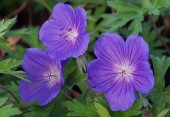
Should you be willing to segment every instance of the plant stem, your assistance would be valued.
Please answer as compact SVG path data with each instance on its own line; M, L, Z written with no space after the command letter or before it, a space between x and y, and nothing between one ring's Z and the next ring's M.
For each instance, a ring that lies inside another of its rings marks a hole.
M74 99L72 98L62 91L59 92L66 98L71 101Z
M29 0L25 0L21 5L22 6L20 6L15 10L3 18L6 19L7 19L14 16L18 14L25 9L27 5Z
M159 31L158 30L158 29L152 15L149 15L149 18L154 28L154 29L158 36L158 38L168 53L170 56L170 51L167 44L163 42L162 37Z
M13 93L7 88L2 85L0 85L0 88L5 90L6 91L15 99L18 104L19 102L19 101Z

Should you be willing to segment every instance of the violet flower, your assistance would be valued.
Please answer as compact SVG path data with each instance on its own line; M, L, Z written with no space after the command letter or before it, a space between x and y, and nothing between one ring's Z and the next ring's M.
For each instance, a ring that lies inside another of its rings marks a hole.
M97 40L94 47L94 52L97 57L98 58L92 61L88 64L88 82L94 91L101 92L106 92L105 96L111 108L111 110L116 111L120 110L124 111L131 107L135 101L136 97L134 92L138 91L142 93L148 93L152 90L154 83L154 77L148 61L149 59L149 50L148 45L144 40L143 38L139 36L134 34L129 36L125 42L122 37L115 33L107 33Z
M19 86L19 90L21 97L22 101L30 103L36 100L38 100L40 106L46 105L48 103L54 98L56 97L59 92L61 87L64 83L64 79L62 71L62 67L60 63L61 62L57 60L49 57L46 52L43 51L39 49L33 48L29 49L28 49L24 57L24 61L22 65L23 68L27 73L26 79L30 80L33 83L31 84L30 84L24 81L21 81Z
M88 33L86 31L86 24L87 26L86 17L86 13L84 9L80 7L77 7L75 11L74 10L70 5L62 3L58 3L54 8L52 14L52 19L46 21L42 26L39 33L39 37L40 39L47 48L48 52L51 57L54 57L59 59L64 60L70 57L72 57L76 58L81 55L83 55L86 51L87 50L90 37Z

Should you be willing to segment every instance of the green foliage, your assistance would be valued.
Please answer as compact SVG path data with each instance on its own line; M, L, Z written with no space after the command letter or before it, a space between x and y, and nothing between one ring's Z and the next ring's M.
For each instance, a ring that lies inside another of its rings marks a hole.
M9 42L8 41L4 39L0 39L0 49L2 49L10 55L12 56L13 52L11 50L8 46L6 46Z
M42 48L42 44L40 42L38 38L39 27L33 27L29 26L31 27L19 29L13 30L8 31L5 35L7 37L16 36L20 36L22 41L24 42L30 46L31 47L35 47Z
M7 59L6 59L2 61L0 61L0 64L1 68L0 69L3 70L9 70L20 65L22 62L23 61L9 58Z
M74 116L89 117L99 117L99 116L96 111L96 108L94 104L91 100L87 100L86 104L83 104L76 100L71 101L73 102L69 101L67 101L62 104L70 111L67 115L68 116Z
M145 2L145 4L143 5L147 4L146 8L145 5L144 8L148 9L149 14L158 15L160 14L161 9L165 7L169 7L170 5L170 1L168 0L157 0L149 1L149 2L145 0L141 0ZM147 2L149 3L146 3Z
M166 109L162 111L162 113L161 111L157 117L165 117L165 116L170 110L170 109Z
M162 56L165 52L165 49L160 47L162 47L162 45L159 39L158 38L158 37L155 30L153 29L151 23L147 22L144 22L143 25L143 30L141 34L141 35L145 40L148 44L149 46L151 56L152 55L158 56ZM165 44L166 42L167 44L168 40L164 38L163 39ZM162 28L159 28L160 33L162 30Z
M87 105L85 105L81 103L76 100L73 100L73 102L67 101L63 103L64 106L70 111L72 111L68 113L67 116L74 116L89 117L97 117L99 116L96 111L95 105L89 100L88 99L86 104Z
M9 58L7 59L6 59L2 61L0 61L0 67L1 65L0 69L0 73L13 75L14 76L23 80L27 81L28 82L27 80L23 78L26 74L24 73L26 72L20 71L15 71L11 70L11 69L19 66L22 62L23 61L19 60Z
M85 73L88 72L86 70L88 62L86 57L87 56L83 55L81 56L77 58L76 57L76 62L80 70Z
M105 107L98 103L95 103L95 106L99 115L101 116L99 117L111 117L108 111Z
M110 108L108 104L105 99L101 98L97 98L96 102L100 103L102 105L108 110L110 115L112 116L110 117L127 117L136 116L142 113L141 112L140 110L142 106L142 100L139 100L136 102L134 104L131 108L125 111L117 111L115 112L110 110Z
M166 103L169 103L169 99L170 97L169 93L170 93L169 87L165 88L165 82L164 77L167 70L170 65L170 58L162 57L162 58L151 56L153 63L154 69L155 83L153 91L150 95L151 95L151 98L153 102L153 106L152 111L154 115L155 116L156 116L162 111L165 109Z
M72 58L71 60L68 60L70 61L66 64L64 72L65 72L66 79L65 84L67 87L72 88L72 86L73 86L79 82L80 82L86 79L87 76L84 74L82 72L73 60Z
M5 103L7 100L7 98L5 97L1 98L0 99L0 116L3 117L8 117L16 115L21 114L21 112L18 108L14 107L13 108L13 104L5 104Z
M0 37L2 37L8 30L16 21L16 17L11 19L5 20L0 21Z
M103 15L104 20L103 22L103 26L109 31L114 31L120 27L124 26L126 24L130 21L131 21L131 25L130 23L128 30L132 32L132 33L136 33L137 34L141 32L142 32L142 24L141 22L143 21L144 17L143 18L144 11L140 9L142 8L139 6L124 2L118 1L109 1L107 2L110 7L115 9L116 11L116 13L112 14L114 15L108 14Z
M164 89L165 82L164 79L165 74L167 70L170 65L170 58L162 57L162 58L151 56L153 63L154 69L155 83L155 87L159 87L157 88L161 90Z
M107 30L112 32L113 31L117 30L117 29L126 25L129 23L128 27L128 31L132 32L130 33L138 34L142 32L143 31L142 22L144 19L145 15L158 15L160 14L160 10L165 7L169 7L170 5L170 4L169 0L140 0L140 4L133 4L126 1L126 3L124 0L124 2L120 0L114 0L112 1L108 1L107 3L112 9L113 13L114 14L104 14L103 16L104 20L102 24L105 28ZM113 11L114 8L116 11L117 12Z
M66 108L70 111L67 116L73 116L90 117L128 117L135 116L141 114L141 111L140 111L142 104L142 100L138 100L131 108L123 112L124 111L117 111L115 112L110 110L110 108L108 104L105 99L101 98L97 98L96 102L94 102L89 99L87 99L85 104L83 103L78 102L80 101L74 100L72 101L74 102L68 101L67 101L63 103Z

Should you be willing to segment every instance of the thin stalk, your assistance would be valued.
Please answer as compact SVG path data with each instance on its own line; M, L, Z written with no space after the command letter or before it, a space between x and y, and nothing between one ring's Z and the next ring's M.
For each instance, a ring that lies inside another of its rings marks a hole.
M74 99L72 98L68 95L62 91L59 92L66 98L71 101Z
M5 90L6 91L15 99L18 104L19 102L19 101L13 93L7 88L2 85L0 85L0 88Z

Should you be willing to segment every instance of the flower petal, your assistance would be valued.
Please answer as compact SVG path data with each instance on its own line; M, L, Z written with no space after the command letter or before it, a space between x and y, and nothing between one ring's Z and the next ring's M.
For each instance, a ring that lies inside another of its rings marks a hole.
M44 88L44 89L41 93L41 95L38 100L39 101L39 105L42 106L46 105L47 104L53 99L56 97L60 90L61 86L61 84L56 84L55 86L50 88L48 87Z
M115 33L107 33L102 36L102 37L97 40L94 46L94 52L98 59L105 63L109 63L107 64L114 63L121 63L124 55L124 47L125 43L122 37L119 35Z
M117 74L113 72L115 71L113 71L111 66L103 64L103 63L96 59L96 60L91 61L88 65L88 82L92 89L95 91L101 92L106 91L112 87L114 85L115 81L114 79L117 75Z
M52 45L48 48L47 49L48 52L51 57L60 59L65 60L69 58L69 57L73 57L76 58L81 55L83 55L86 51L88 47L89 40L90 38L88 33L85 33L85 34L78 38L75 43L60 41L57 42L56 40L56 43L53 43L53 48Z
M42 41L44 45L49 46L52 44L53 46L53 43L57 43L54 41L58 40L61 40L62 35L61 37L62 33L63 34L62 28L63 29L65 28L65 24L61 22L58 22L58 21L54 19L49 19L51 20L47 20L41 27L39 33L39 37L41 41Z
M131 35L127 38L126 43L126 47L125 45L126 51L126 55L130 63L130 64L134 64L140 60L142 61L145 60L149 60L149 49L148 45L141 36L139 36L135 34Z
M37 82L35 80L34 84L30 84L24 81L21 81L19 85L19 91L22 101L27 102L29 103L34 101L38 99L39 95L39 93L38 93L40 89L41 89L43 85L41 84L43 84L47 81L42 80L44 81L40 81L39 79L39 83L37 79Z
M30 84L24 81L21 81L19 86L19 90L22 101L27 102L29 103L37 100L39 101L39 105L41 106L45 105L51 101L55 96L56 98L56 96L60 90L61 84L59 83L53 86L54 87L49 87L48 82L49 81L43 80L34 80L39 78L32 77L27 78L34 84Z
M132 76L133 76L133 81L132 81L134 86L136 90L142 93L149 93L152 89L154 85L154 76L152 70L151 70L149 62L145 61L139 61L141 62L137 62L139 63L135 65L136 67L136 68Z
M75 18L76 18L74 9L73 9L69 4L59 3L54 7L52 14L53 18L59 20L57 21L62 22L66 25L64 26L69 26L69 27L73 25L74 20L75 22Z
M35 48L30 48L32 49L28 49L24 57L24 61L22 65L24 69L27 73L26 79L30 80L33 83L31 84L30 84L24 81L21 81L19 86L19 90L21 97L21 99L25 102L32 102L36 100L38 100L40 106L44 105L50 102L58 93L60 89L60 88L64 83L64 77L62 71L63 68L62 67L60 61L57 60L49 57L46 51L43 51L39 49Z
M84 33L86 28L87 23L86 18L86 13L84 9L80 7L77 7L75 11L76 17L76 26L78 30Z
M75 58L76 58L81 55L83 55L86 51L88 47L88 44L90 39L90 35L87 33L85 33L82 35L77 39L75 44L73 50L72 49L73 55L71 55Z
M42 76L49 71L51 71L53 67L54 69L56 66L56 65L61 67L61 65L59 65L59 64L55 59L51 59L47 54L39 49L35 48L31 48L29 49L28 49L24 57L24 63L23 61L22 66L24 70L25 71L29 74L27 75L38 76Z
M109 91L107 91L105 96L110 106L111 110L116 111L120 110L123 111L124 111L130 108L131 106L132 108L133 102L134 104L136 98L135 96L135 92L133 88L133 86L132 86L128 83L125 82L125 79L123 83L121 80L114 85L113 86Z

